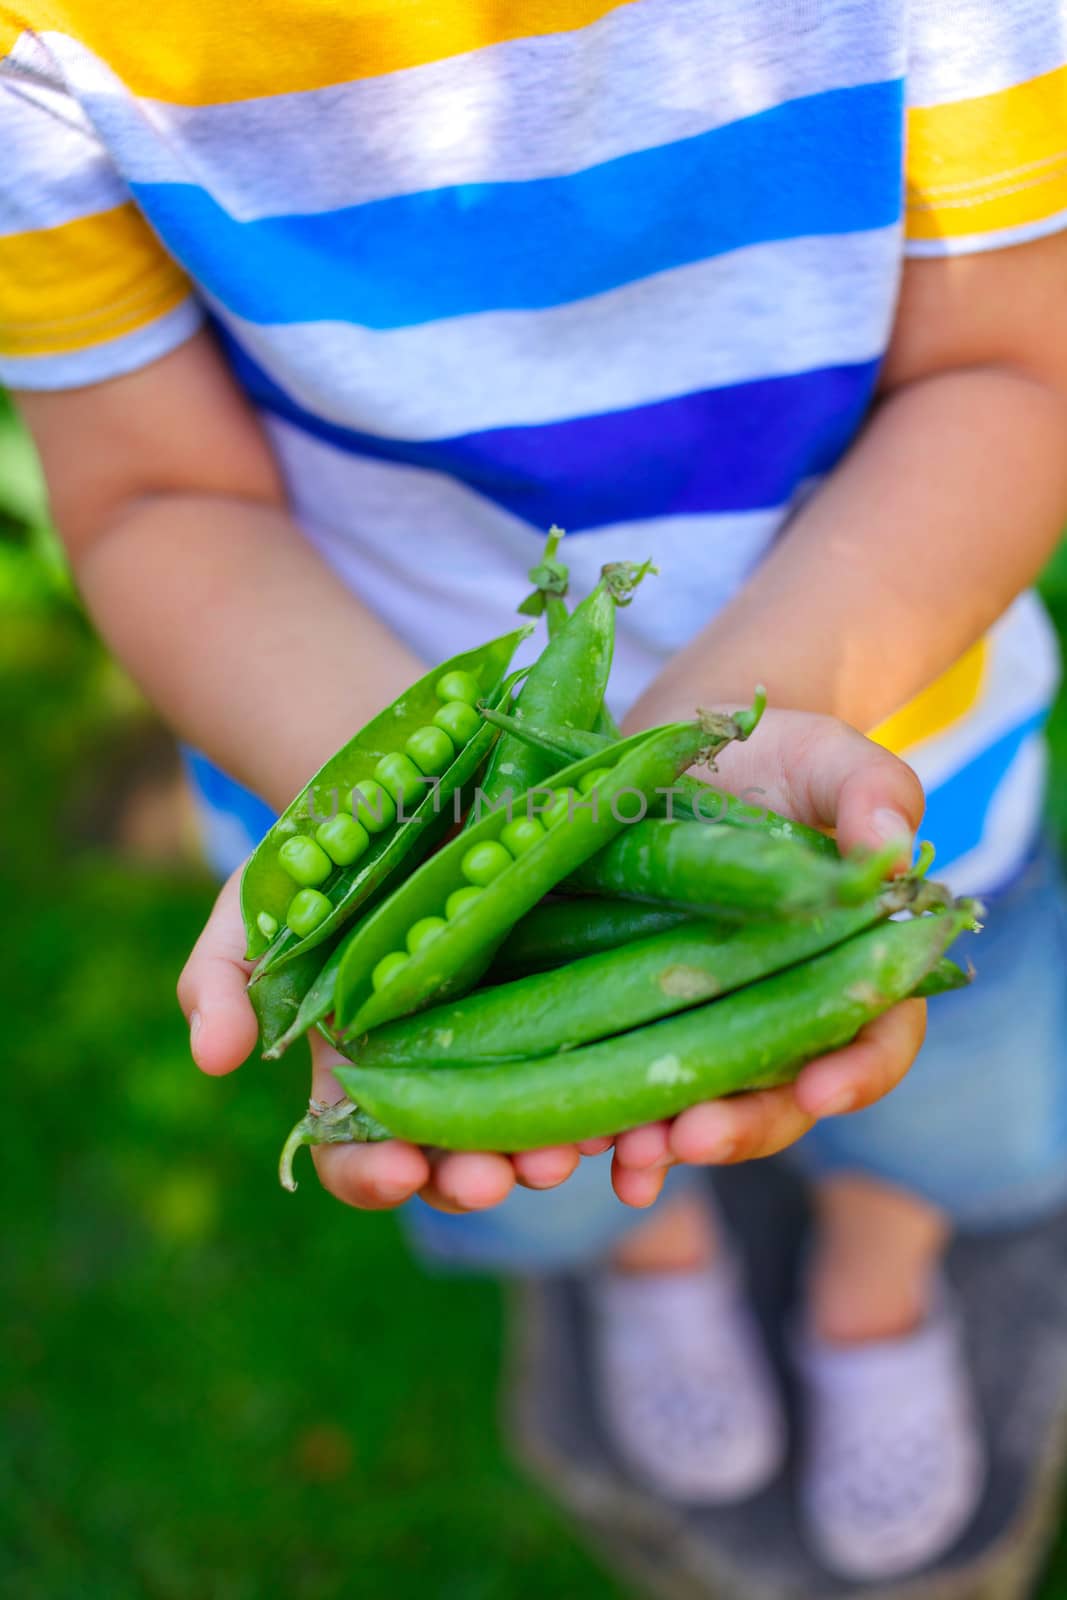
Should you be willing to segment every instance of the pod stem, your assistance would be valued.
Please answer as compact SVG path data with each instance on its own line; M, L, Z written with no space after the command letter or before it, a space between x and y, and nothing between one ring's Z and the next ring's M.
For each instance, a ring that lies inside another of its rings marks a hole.
M293 1127L285 1142L279 1160L279 1178L283 1188L294 1193L298 1186L293 1174L293 1164L296 1153L303 1146L339 1143L360 1143L379 1142L392 1136L383 1127L347 1098L331 1105L311 1099L307 1114Z
M559 610L568 591L569 581L569 568L557 558L557 551L565 534L563 528L553 525L547 536L541 561L527 571L528 580L535 585L533 592L526 597L517 608L520 615L539 616L547 611L551 625L554 615L557 623Z
M637 588L648 574L658 575L658 569L650 559L641 564L625 561L605 564L601 570L601 582L617 606L624 607L630 604Z
M760 684L755 687L751 708L733 713L733 720L739 731L736 736L740 740L747 740L758 726L767 707L767 694L764 686Z

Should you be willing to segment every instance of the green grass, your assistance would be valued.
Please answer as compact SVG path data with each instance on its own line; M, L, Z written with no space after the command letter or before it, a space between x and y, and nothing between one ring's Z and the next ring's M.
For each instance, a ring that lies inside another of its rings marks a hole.
M620 1590L593 1564L560 1514L509 1465L496 1431L503 1309L499 1289L486 1281L426 1279L409 1260L395 1218L350 1213L321 1194L307 1165L295 1200L277 1189L272 1168L279 1140L307 1093L304 1059L250 1066L231 1080L209 1081L192 1068L172 986L214 893L205 875L141 866L84 838L85 791L143 712L84 624L42 525L40 488L9 419L0 432L0 832L6 936L0 988L6 1103L0 1366L6 1448L0 1453L0 1593L25 1600L322 1600L355 1595L442 1600L618 1600ZM1067 565L1049 579L1053 606L1067 624ZM1067 760L1067 716L1056 717L1056 760Z

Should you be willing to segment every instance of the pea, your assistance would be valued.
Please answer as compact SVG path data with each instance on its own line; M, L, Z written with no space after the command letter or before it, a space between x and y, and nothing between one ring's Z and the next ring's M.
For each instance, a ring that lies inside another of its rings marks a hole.
M459 701L473 707L481 697L482 691L477 677L468 670L455 669L444 674L435 685L437 696L444 702Z
M425 785L425 778L408 755L401 752L393 752L381 758L374 770L374 775L390 793L398 806L417 805L423 796Z
M505 826L500 835L500 843L516 858L522 856L545 836L545 828L539 817L517 817Z
M371 977L372 986L375 992L383 989L406 963L409 958L406 952L394 951L381 958L374 968Z
M336 865L349 866L361 857L370 846L370 837L365 828L351 816L342 813L321 824L316 831L315 838Z
M448 897L445 907L445 916L450 921L459 915L468 907L477 901L484 891L480 885L470 884L452 891Z
M286 915L286 924L291 931L301 937L308 935L324 921L331 909L331 904L326 895L311 887L305 887L298 891L290 903Z
M610 775L610 769L601 768L590 770L578 780L578 789L582 795L587 795L604 779Z
M430 724L416 730L406 741L405 751L421 772L428 776L438 776L446 770L454 758L455 748L447 732Z
M413 955L435 937L447 926L445 918L431 915L422 918L415 922L408 931L406 938L407 949Z
M555 791L555 799L543 814L544 825L549 828L564 820L569 820L573 817L575 808L581 799L578 790L572 787L566 787Z
M391 795L382 784L372 778L359 781L351 791L351 804L354 816L369 834L378 834L391 827L396 820L396 805Z
M461 747L468 743L481 726L482 720L478 713L472 706L461 700L452 700L441 706L435 713L432 719L433 725L445 732L457 747Z
M303 835L297 835L286 840L279 849L278 858L288 875L297 883L308 887L322 884L332 873L332 864L328 855L313 839Z
M277 919L265 910L258 914L256 921L258 928L266 939L273 940L277 933L279 925Z
M469 883L485 888L512 864L513 858L505 846L496 841L489 840L482 843L474 845L464 854L460 863L460 873Z

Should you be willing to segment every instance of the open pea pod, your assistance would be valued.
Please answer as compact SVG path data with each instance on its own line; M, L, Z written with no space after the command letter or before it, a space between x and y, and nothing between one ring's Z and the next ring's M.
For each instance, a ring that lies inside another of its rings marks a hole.
M450 724L454 737L437 720L449 701L438 695L438 685L447 680L468 694L453 703L464 705L475 694L496 704L514 652L532 629L528 625L440 664L415 683L333 755L288 806L248 860L241 882L241 906L246 930L248 959L259 960L256 977L329 939L413 849L424 853L452 822L454 794L478 772L496 738L496 729L471 719L469 732L458 715ZM358 803L356 818L348 816L354 786L366 783L376 791L378 805ZM414 735L431 734L417 769L405 750ZM374 771L387 756L399 762L398 777L377 779Z
M484 972L498 946L514 924L576 866L613 839L634 816L633 801L642 815L651 795L728 737L727 718L670 725L635 736L556 774L553 789L533 788L489 810L431 857L347 937L338 965L334 993L334 1030L352 1037L448 996L467 992Z

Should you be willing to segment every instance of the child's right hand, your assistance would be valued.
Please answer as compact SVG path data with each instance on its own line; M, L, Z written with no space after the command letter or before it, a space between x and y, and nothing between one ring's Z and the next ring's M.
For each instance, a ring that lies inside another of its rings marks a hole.
M887 1094L911 1066L922 1040L926 1013L922 1002L909 999L869 1024L850 1045L805 1066L795 1083L691 1107L674 1119L588 1143L509 1155L489 1152L433 1152L402 1141L319 1147L313 1151L321 1182L340 1200L363 1209L390 1209L417 1194L440 1210L481 1210L502 1202L517 1183L540 1190L557 1186L570 1176L583 1156L614 1147L612 1181L620 1201L641 1208L654 1202L670 1165L733 1162L776 1153L802 1136L819 1117L862 1108ZM718 782L738 792L757 790L771 808L822 828L835 828L842 849L912 837L923 812L923 790L906 764L834 718L793 711L767 712L758 739L732 748L720 760ZM239 872L225 886L179 980L178 997L190 1025L193 1057L204 1072L221 1075L239 1066L256 1046L257 1026L247 992L244 930L239 907ZM320 1036L312 1035L313 1097L330 1104L344 1097L330 1070L339 1058Z

